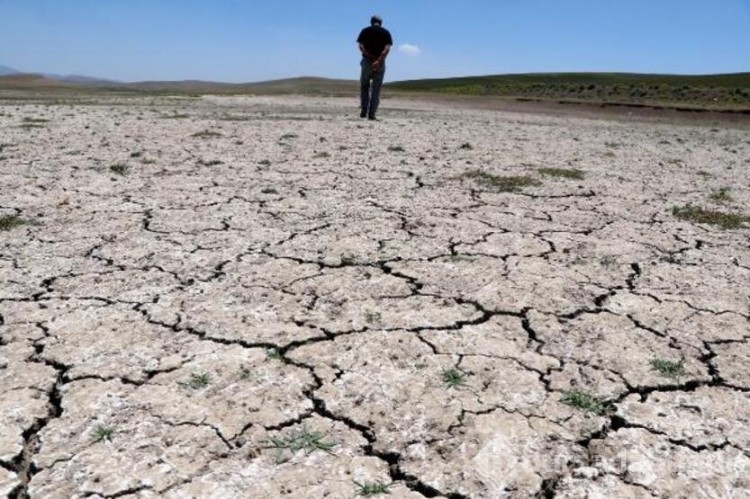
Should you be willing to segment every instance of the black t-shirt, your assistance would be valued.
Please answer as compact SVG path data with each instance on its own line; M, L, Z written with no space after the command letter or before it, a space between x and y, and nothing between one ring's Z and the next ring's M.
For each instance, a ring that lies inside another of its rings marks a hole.
M371 26L362 30L359 35L357 42L362 44L370 55L376 58L380 56L387 45L393 45L393 41L389 31L379 26Z

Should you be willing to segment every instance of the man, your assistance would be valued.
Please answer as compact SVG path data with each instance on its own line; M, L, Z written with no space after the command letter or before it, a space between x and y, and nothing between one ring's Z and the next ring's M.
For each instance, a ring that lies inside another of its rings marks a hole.
M360 117L375 120L380 98L380 92L385 72L385 60L393 44L390 32L382 27L382 19L377 16L372 16L369 26L361 31L357 40L363 57L361 63L361 110Z

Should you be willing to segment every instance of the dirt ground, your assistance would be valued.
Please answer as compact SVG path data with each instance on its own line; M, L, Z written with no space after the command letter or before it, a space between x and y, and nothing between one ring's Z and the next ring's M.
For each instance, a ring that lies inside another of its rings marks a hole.
M750 135L742 128L468 109L412 100L386 99L379 122L361 121L351 99L287 97L153 98L80 102L0 104L0 495L17 498L124 497L249 497L348 498L388 493L394 497L750 497L750 222L729 228L678 217L693 207L742 216L750 214Z

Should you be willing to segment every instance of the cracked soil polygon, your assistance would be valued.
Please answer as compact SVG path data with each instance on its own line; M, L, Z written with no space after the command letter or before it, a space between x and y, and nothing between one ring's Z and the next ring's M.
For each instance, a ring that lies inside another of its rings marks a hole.
M392 497L746 497L750 491L750 343L750 228L729 230L675 218L671 209L688 205L750 215L750 145L744 125L665 122L472 110L452 104L389 98L380 123L358 120L350 99L306 97L112 97L65 102L0 100L0 214L25 221L0 233L0 495L16 499L58 497L354 497L364 484L384 484ZM504 193L475 172L502 177L530 176L534 185ZM575 168L584 174L579 180L544 176L543 168ZM718 206L710 194L729 187L732 200ZM48 118L42 128L20 128L24 118Z

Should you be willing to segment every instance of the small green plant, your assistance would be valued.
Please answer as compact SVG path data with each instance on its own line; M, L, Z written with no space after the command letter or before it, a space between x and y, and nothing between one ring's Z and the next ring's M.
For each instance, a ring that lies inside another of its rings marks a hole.
M700 207L691 205L687 205L682 207L672 207L672 213L677 219L699 223L716 225L724 229L737 229L744 228L746 222L750 221L750 217L741 214L729 213L704 209Z
M405 152L405 149L401 146L389 146L388 149L388 151L393 152Z
M207 139L208 138L215 138L224 136L221 133L209 130L203 130L205 131L198 132L191 135L191 137Z
M131 158L138 158L142 156L143 155L143 151L134 151L136 152L132 152L130 155Z
M542 168L538 170L540 174L553 177L580 180L584 179L585 173L581 170L576 169L556 168Z
M263 188L261 191L262 194L278 194L278 192L275 188L265 187L267 188Z
M200 166L204 166L208 167L215 166L223 164L223 162L219 160L207 160L199 159L197 163Z
M269 360L273 360L285 362L285 359L282 353L279 349L275 348L270 348L266 350L266 355Z
M240 371L239 376L241 380L246 381L251 379L252 377L252 372L249 368L243 367Z
M196 390L205 388L210 385L211 381L212 381L210 375L205 372L200 373L193 373L187 383L187 386L191 388Z
M20 128L28 130L33 129L39 129L46 128L45 124L30 122L32 123L23 123L18 127Z
M129 170L129 167L124 163L116 163L109 166L109 170L118 175L123 176L127 175Z
M367 310L366 309L364 313L365 319L365 321L369 324L371 324L376 323L381 321L382 317L381 313L377 311Z
M471 255L459 254L452 254L447 257L447 260L453 263L470 262L476 261L476 257Z
M25 124L44 124L49 123L50 119L40 118L25 117L23 120L24 125Z
M670 378L677 379L681 377L685 374L684 363L683 361L677 362L661 359L653 359L650 363L653 370L657 372L662 376Z
M99 424L94 429L92 433L92 439L94 443L105 441L111 441L114 433L114 428Z
M470 179L481 185L499 192L516 192L521 190L526 187L542 185L539 181L527 176L498 176L479 170L471 170L464 173L457 178L462 179Z
M448 387L453 388L460 386L464 384L466 380L466 375L456 369L452 368L443 370L441 376L443 381Z
M729 193L730 189L725 187L711 193L709 197L713 202L718 203L729 203L733 202L733 197Z
M608 411L608 406L600 399L590 394L576 390L565 392L561 400L562 403L585 412L593 413L599 415L603 415Z
M612 267L616 265L617 263L617 257L613 255L607 255L603 257L600 260L601 265L605 267Z
M325 434L311 430L306 426L299 430L290 432L287 436L279 437L270 437L268 440L269 447L280 451L287 450L294 452L304 450L306 454L319 450L326 452L330 452L336 445L336 443L325 441Z
M382 494L386 495L390 494L389 488L394 484L386 484L379 481L377 482L368 482L362 483L355 481L354 482L357 487L356 496L360 497L368 497Z
M0 217L0 231L8 231L14 228L25 225L31 224L31 222L16 215L5 215Z

